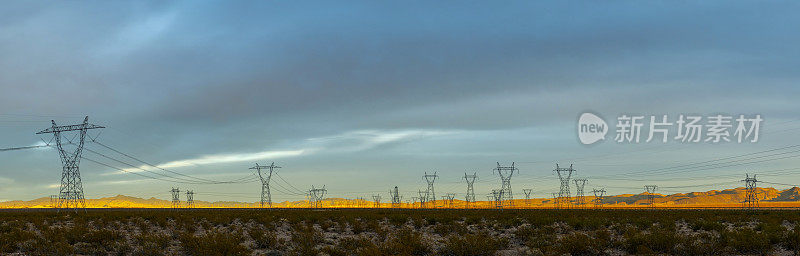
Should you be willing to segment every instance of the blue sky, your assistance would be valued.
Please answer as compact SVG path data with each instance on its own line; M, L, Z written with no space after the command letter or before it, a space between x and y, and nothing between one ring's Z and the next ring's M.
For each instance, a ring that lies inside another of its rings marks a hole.
M723 2L619 1L602 3L574 1L485 3L481 2L269 2L188 1L48 2L7 2L0 11L0 147L28 146L50 138L33 134L48 127L51 119L64 124L80 122L86 114L93 123L107 126L97 140L124 153L174 172L212 180L231 180L251 175L250 166L275 161L285 182L273 192L276 201L302 199L296 191L324 185L334 197L370 197L397 185L408 200L419 189L424 189L423 172L438 171L437 193L453 192L462 199L466 185L459 179L465 171L478 172L477 198L501 184L492 167L515 160L520 171L512 180L513 189L533 188L535 197L546 197L559 188L552 171L556 164L576 164L577 176L590 178L586 188L606 187L610 194L640 193L645 183L659 184L665 193L737 187L745 172L764 174L764 180L793 184L800 183L795 157L723 167L699 165L662 171L647 171L784 147L798 142L799 46L797 2ZM680 114L760 114L765 118L759 143L646 143L631 145L607 141L591 146L580 145L575 134L576 117L587 110L600 114L610 123L621 113L676 116ZM185 184L144 178L83 160L81 167L86 195L91 198L120 194L166 198L171 187L196 190L196 200L258 200L260 184ZM47 148L0 152L0 200L29 199L56 194L61 168L56 151ZM91 142L86 147L120 162L86 151L85 157L122 169L142 164Z

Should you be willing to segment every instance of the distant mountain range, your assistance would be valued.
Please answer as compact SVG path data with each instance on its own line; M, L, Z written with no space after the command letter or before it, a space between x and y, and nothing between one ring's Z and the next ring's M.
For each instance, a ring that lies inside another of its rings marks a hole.
M668 195L654 194L654 201L657 207L675 207L679 208L706 207L740 207L746 196L746 191L743 187L734 189L716 190L701 192L681 193ZM111 197L92 199L86 199L87 208L172 208L172 201L154 198L146 199L122 195ZM759 205L763 207L800 207L800 188L794 187L783 191L772 188L757 188L757 196L760 201ZM644 207L648 205L648 193L640 194L623 194L603 197L602 207L614 207L618 208L633 207ZM0 208L53 208L54 202L48 196L28 201L17 200L13 201L0 202ZM224 201L210 202L206 201L194 201L194 208L240 208L259 207L259 202L246 202ZM376 206L373 201L336 198L324 199L323 207L357 207L368 208ZM514 199L512 204L516 207L547 208L554 207L554 200L550 198L534 198L529 200L521 199ZM288 208L302 208L311 206L308 201L288 201L273 204L273 207ZM494 202L488 201L478 201L475 207L486 208L494 208ZM435 204L437 208L449 207L451 202L443 200L436 200ZM464 200L454 199L451 205L455 208L463 208L465 204ZM400 206L406 208L420 208L420 203L408 203L404 201ZM585 196L587 207L593 207L594 196ZM387 202L383 202L379 204L383 208L393 207ZM186 207L186 202L181 201L179 207ZM432 205L429 201L426 205L429 209ZM577 202L573 197L571 203Z

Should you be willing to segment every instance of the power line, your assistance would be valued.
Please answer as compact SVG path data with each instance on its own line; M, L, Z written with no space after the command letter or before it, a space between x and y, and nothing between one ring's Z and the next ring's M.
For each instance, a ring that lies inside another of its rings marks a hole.
M282 177L277 171L275 174L275 175L286 184L292 188L296 191L300 192L302 193L303 191L294 186L283 178Z
M30 149L40 148L51 147L48 145L38 145L34 146L30 146L18 147L4 148L0 149L0 152L7 151L12 151Z
M220 181L207 179L194 176L188 175L174 171L163 168L157 165L155 165L140 159L129 154L124 153L120 151L95 140L92 140L92 142L114 152L134 160L144 164L158 169L167 172L177 175L197 180L215 184L228 183L237 183L233 181Z
M635 175L639 174L642 175L665 174L669 171L673 170L684 170L687 168L693 168L699 165L711 163L726 160L761 154L793 148L800 147L800 144L796 144L767 150L736 155L697 162L668 167L660 168L616 174L604 176L594 176L588 177L594 179L606 177L611 177L622 176Z
M138 169L151 174L162 176L167 178L174 179L174 182L182 183L195 184L201 184L204 182L190 180L182 178L176 177L171 176L166 174L154 172L128 163L106 155L90 149L86 148L85 150L89 152L102 157L133 168Z
M211 182L194 180L178 177L173 176L166 174L152 171L129 163L118 159L93 150L86 148L84 149L89 152L113 161L130 167L131 168L138 169L145 172L171 179L166 181L188 184L222 184L245 183L250 183L256 181L255 179L249 179L253 176L249 175L234 180L228 181L223 181ZM137 173L114 167L111 167L112 168L128 173ZM104 166L110 167L110 166L104 164Z

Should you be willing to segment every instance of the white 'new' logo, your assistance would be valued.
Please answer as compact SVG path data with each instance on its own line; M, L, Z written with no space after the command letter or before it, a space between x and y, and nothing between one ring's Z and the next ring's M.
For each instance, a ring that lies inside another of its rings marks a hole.
M583 144L588 145L604 139L608 131L608 126L604 120L597 116L591 113L584 113L579 117L578 124L578 135L579 139Z

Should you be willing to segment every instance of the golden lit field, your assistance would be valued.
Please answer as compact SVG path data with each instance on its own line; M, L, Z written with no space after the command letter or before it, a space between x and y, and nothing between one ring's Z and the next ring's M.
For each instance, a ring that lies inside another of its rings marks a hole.
M69 213L44 210L7 210L0 213L0 254L49 255L77 254L82 255L565 255L617 255L640 254L689 255L795 255L800 248L800 212L792 210L622 210L616 209L592 210L485 210L329 209L322 210L304 209L257 210L253 209L201 209L185 210L149 209L91 209L87 212Z

